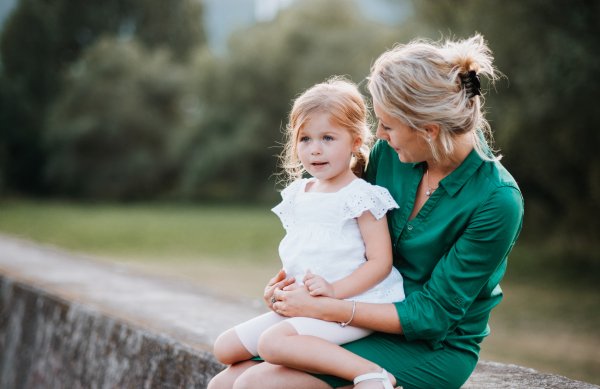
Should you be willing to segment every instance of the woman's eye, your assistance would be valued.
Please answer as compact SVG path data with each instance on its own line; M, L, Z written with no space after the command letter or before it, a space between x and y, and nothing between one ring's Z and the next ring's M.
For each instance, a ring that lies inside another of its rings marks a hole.
M381 127L385 130L390 130L390 128L385 126L384 124L380 122Z

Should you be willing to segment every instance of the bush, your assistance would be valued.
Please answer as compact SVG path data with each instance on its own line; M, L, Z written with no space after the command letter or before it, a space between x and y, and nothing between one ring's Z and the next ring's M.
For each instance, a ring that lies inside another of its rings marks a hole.
M173 0L165 1L143 0L19 0L18 6L4 25L0 41L2 95L0 99L0 118L5 120L0 128L0 144L6 151L4 174L7 186L15 190L27 193L48 194L49 188L45 187L42 174L46 160L41 143L48 108L62 91L64 75L85 49L95 44L99 37L108 34L125 41L136 37L145 47L153 49L168 48L179 62L187 59L191 52L206 42L202 22L202 3L197 0Z
M174 143L185 126L190 112L184 105L195 99L184 67L173 62L167 50L148 50L135 39L125 42L106 37L90 48L74 66L73 74L68 78L64 90L50 109L44 137L48 161L44 171L47 182L57 193L86 198L127 200L155 197L169 192L178 179L177 157L174 153Z
M189 147L182 151L185 161L180 194L187 198L207 198L257 200L275 200L278 196L274 189L276 178L268 179L276 170L279 145L282 141L281 129L285 126L292 99L309 87L334 75L346 75L360 83L368 73L370 65L379 54L399 39L395 29L365 21L354 4L348 0L302 1L281 12L272 22L259 24L236 34L229 40L229 56L222 59L215 59L211 66L199 65L203 70L199 92L203 106L200 123L189 135ZM198 62L207 63L204 56Z

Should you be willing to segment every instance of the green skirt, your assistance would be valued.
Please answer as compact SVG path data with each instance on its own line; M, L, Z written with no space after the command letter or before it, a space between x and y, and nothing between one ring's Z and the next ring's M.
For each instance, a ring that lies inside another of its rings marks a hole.
M403 335L396 335L377 332L367 337L344 345L344 348L360 356L377 364L395 376L397 384L405 389L447 389L460 388L466 381L474 370L478 360L478 355L474 351L453 347L448 345L433 351L425 341L419 340L408 342ZM324 381L334 388L352 385L352 382L334 376L313 374L312 375Z

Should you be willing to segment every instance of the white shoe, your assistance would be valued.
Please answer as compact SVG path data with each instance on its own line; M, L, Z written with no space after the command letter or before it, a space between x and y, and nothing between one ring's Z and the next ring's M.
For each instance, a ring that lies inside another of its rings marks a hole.
M381 373L370 373L361 375L354 378L354 385L364 381L380 381L382 384L384 389L394 389L387 372L384 368Z

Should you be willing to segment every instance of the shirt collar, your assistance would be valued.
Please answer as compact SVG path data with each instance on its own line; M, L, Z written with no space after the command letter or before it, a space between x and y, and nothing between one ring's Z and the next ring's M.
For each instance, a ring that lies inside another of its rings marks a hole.
M456 194L482 164L483 160L474 149L473 149L464 161L454 171L439 182L439 185L443 186L447 193L452 197ZM422 165L422 162L412 164L413 169Z
M482 164L483 160L474 149L473 149L464 161L450 174L441 180L439 184L443 186L446 191L452 198L472 176L475 172Z

